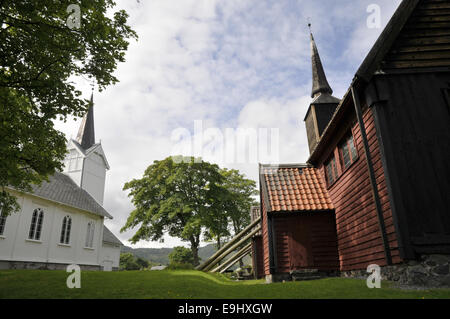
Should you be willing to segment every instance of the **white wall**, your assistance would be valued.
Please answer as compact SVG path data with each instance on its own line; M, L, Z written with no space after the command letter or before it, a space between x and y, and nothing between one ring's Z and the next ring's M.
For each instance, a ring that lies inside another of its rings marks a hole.
M18 200L21 205L21 211L12 215L7 217L4 234L0 239L0 260L13 261L26 261L60 263L73 263L81 265L100 265L100 250L102 249L103 227L103 218L99 216L61 205L26 194L22 196L18 196ZM44 217L40 241L33 241L28 239L33 210L40 207L44 212ZM60 238L63 218L68 215L72 217L72 225L69 245L60 244ZM91 249L85 247L85 243L88 221L93 221L95 225L94 240L94 247Z
M119 266L120 255L121 247L119 246L115 246L107 243L103 243L103 246L101 250L101 264L104 268L104 270L110 270L109 267L118 268Z
M104 163L103 159L97 152L92 152L85 158L84 163L83 170L81 187L87 191L99 204L103 205L105 183L106 173L106 167Z
M64 161L64 167L63 172L71 177L74 182L79 186L80 186L81 182L82 171L83 165L83 160L84 156L69 142L68 148L69 152Z
M101 205L103 205L105 184L107 166L103 157L105 156L101 145L99 146L93 151L86 156L81 153L73 144L70 140L68 147L69 152L64 161L64 168L63 172L72 178L73 181L79 186L84 189Z

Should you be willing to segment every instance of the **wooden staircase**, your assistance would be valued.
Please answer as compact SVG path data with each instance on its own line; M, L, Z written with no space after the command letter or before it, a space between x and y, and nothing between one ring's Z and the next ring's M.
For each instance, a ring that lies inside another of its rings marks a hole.
M238 234L229 242L220 249L212 256L203 263L195 269L204 271L213 272L218 272L222 273L231 267L243 257L252 252L251 243L248 243L254 235L255 236L261 229L260 218L258 218L242 231ZM238 250L232 257L225 260L223 259L229 255L236 251ZM218 264L222 261L225 261L221 264Z

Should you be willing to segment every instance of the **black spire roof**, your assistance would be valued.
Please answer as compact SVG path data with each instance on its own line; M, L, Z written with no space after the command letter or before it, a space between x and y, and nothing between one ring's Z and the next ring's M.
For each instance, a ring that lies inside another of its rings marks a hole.
M316 97L319 93L331 95L333 92L327 80L317 48L312 32L310 34L311 39L312 73L312 91L311 96L312 98Z
M82 122L79 129L76 140L81 146L85 150L89 148L95 144L94 120L93 99L93 94L92 92L91 97L90 105L88 111L83 118Z

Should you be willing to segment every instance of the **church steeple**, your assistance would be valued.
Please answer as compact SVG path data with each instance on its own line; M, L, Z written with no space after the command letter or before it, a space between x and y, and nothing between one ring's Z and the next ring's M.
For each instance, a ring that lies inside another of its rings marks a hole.
M310 32L311 51L312 67L312 90L311 97L313 98L320 94L327 94L331 95L333 92L327 80L322 64L318 51L311 29ZM311 27L311 24L308 25Z
M311 96L313 99L309 107L304 120L306 125L309 148L312 154L322 135L333 115L340 101L340 100L332 95L333 92L327 80L319 54L311 29L311 24L308 24L310 31L311 52L312 68L312 91Z
M83 118L82 122L79 129L76 140L85 150L89 148L95 144L94 118L94 113L93 106L94 108L93 99L93 92L92 92L90 101L90 105L88 111Z

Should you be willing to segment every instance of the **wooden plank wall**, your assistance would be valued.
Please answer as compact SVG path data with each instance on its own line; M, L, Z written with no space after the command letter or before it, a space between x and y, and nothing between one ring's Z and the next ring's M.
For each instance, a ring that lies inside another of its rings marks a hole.
M390 52L382 62L381 67L385 72L394 69L435 67L450 66L450 2L447 0L421 0L404 27Z
M366 162L362 139L358 124L355 123L352 128L359 159L348 168L328 190L332 201L335 207L336 226L340 264L340 269L344 271L349 270L364 269L370 264L386 265L381 235ZM371 155L378 187L390 248L394 263L398 263L402 260L399 255L398 246L389 200L374 122L373 114L371 109L365 108L363 115ZM334 151L336 159L340 158L336 147ZM343 172L338 159L337 161L339 172ZM322 164L321 170L325 177L325 170Z
M411 242L416 254L450 253L450 101L447 96L450 91L450 72L384 75L376 77L377 88L380 93L380 98L388 103L377 107L377 114L382 127L381 132L385 149L387 164L394 194L397 214L401 214L404 222L398 226L402 227L407 242Z
M261 208L262 208L262 230L263 252L263 258L264 272L265 276L270 274L270 270L269 249L269 243L268 224L268 220L267 211L264 202L264 200L262 200Z
M289 243L291 234L298 230L298 225L302 223L304 229L309 229L308 234L310 237L310 246L312 258L312 264L306 268L325 270L339 270L339 264L334 216L332 212L327 213L313 213L308 215L299 213L290 214L284 213L278 213L274 219L274 225L276 241L277 263L276 273L287 273L292 270L290 259L291 255L298 253L295 251L291 251Z
M252 252L253 258L254 272L256 275L258 279L263 277L265 273L264 268L264 260L263 241L262 236L257 236L252 239Z

